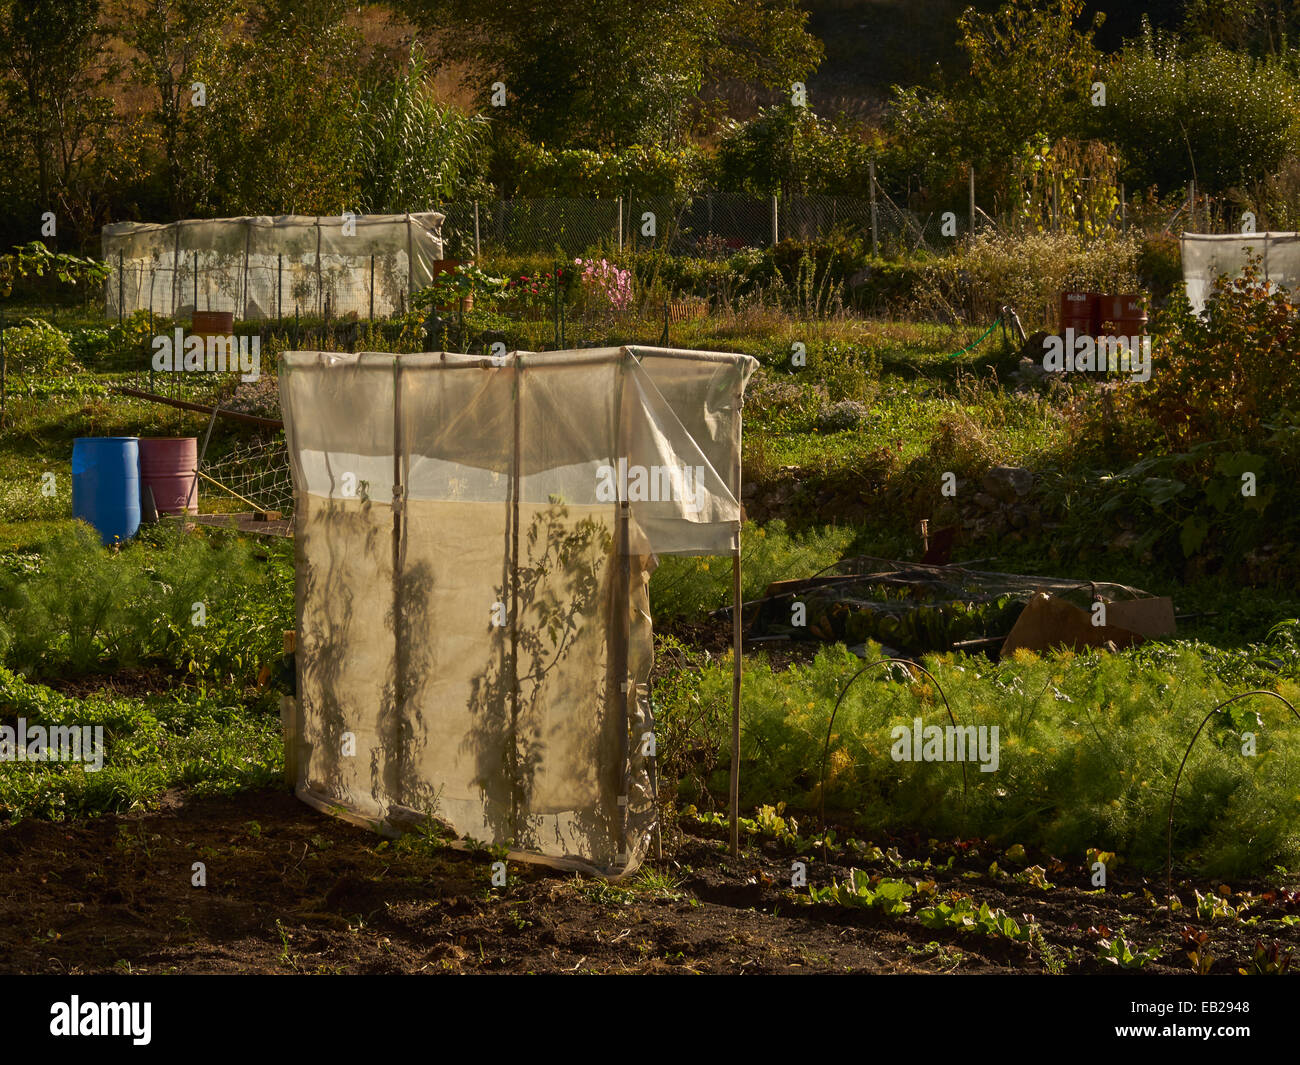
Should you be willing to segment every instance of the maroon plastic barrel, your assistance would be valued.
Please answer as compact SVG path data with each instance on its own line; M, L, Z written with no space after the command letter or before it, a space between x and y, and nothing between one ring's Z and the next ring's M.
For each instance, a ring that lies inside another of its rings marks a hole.
M1145 335L1147 327L1148 317L1143 294L1139 293L1105 296L1102 301L1100 318L1103 332L1108 335L1128 337Z
M139 443L140 485L150 487L158 514L198 513L197 458L197 439L193 437L175 438L153 438L141 437Z
M1060 333L1064 334L1067 329L1073 329L1076 336L1088 336L1095 335L1097 330L1098 295L1092 292L1066 291L1061 295Z

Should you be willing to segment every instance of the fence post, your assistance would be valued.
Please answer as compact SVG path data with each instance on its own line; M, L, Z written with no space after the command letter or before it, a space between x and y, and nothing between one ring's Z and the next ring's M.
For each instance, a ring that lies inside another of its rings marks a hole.
M321 313L323 294L323 284L321 262L321 231L319 215L317 216L315 224L317 238L316 243L317 304L317 315ZM408 271L410 268L410 232L408 223Z
M976 228L975 183L975 173L973 164L968 167L968 195L970 226L970 237L974 239Z
M169 317L175 317L178 305L178 285L181 261L180 238L180 229L179 224L173 222L174 232L174 238L171 305L169 311Z
M409 210L405 215L406 237L408 260L408 294L414 294L414 267L413 244L413 224ZM319 260L319 227L318 229L318 262Z
M249 258L250 254L252 221L245 222L246 236L242 280L243 311L241 317L245 321L248 317L248 300Z
M282 306L282 285L283 263L283 254L278 252L277 259L277 299L276 304L278 325L282 328L283 321Z
M877 197L875 163L872 159L869 163L869 188L872 252L873 258L878 258L879 254Z
M475 262L478 263L480 256L480 229L479 204L477 200L474 203L474 242Z
M774 193L771 197L771 216L772 244L774 248L779 240L778 221L779 217L778 196Z

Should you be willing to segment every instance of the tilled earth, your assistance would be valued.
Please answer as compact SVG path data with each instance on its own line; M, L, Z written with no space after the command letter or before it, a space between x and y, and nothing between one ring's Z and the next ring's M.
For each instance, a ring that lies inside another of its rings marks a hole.
M985 843L878 838L885 857L869 861L804 853L752 838L738 860L728 857L722 827L692 821L665 846L666 855L624 886L511 862L507 887L491 887L491 854L467 854L409 838L399 844L315 812L284 791L264 790L215 799L170 792L154 812L54 823L30 820L0 829L0 973L360 973L537 972L541 973L1120 972L1098 959L1098 939L1121 935L1137 949L1161 949L1142 972L1191 973L1183 929L1207 932L1213 972L1230 973L1251 965L1257 941L1281 943L1280 956L1300 942L1299 899L1274 886L1233 884L1234 897L1253 889L1261 898L1240 916L1198 920L1192 890L1215 891L1222 885L1184 882L1174 887L1188 906L1171 916L1144 893L1163 894L1160 877L1147 883L1115 870L1104 893L1092 890L1085 867L1039 858L1053 887L1047 890L1013 878L1018 867ZM933 882L937 897L956 890L1016 917L1033 914L1043 932L1035 945L965 931L925 928L912 912L892 917L873 910L801 903L790 887L792 863L803 860L810 885L824 886L856 865L874 875ZM206 866L206 887L192 886L196 861ZM989 874L994 859L1007 871Z

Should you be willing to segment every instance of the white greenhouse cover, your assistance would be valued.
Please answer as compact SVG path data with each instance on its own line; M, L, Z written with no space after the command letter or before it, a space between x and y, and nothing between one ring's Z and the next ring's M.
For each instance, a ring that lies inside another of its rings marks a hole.
M179 318L197 310L233 312L240 320L322 314L328 304L331 315L369 314L372 302L375 315L390 315L432 279L432 264L443 257L442 213L425 212L412 214L337 216L268 216L186 221L164 224L122 222L106 225L102 232L102 255L113 271L107 284L106 307L110 315L146 310Z
M647 588L656 553L733 554L739 552L741 409L745 385L756 364L749 356L634 347L484 357L439 352L411 355L290 352L281 361L281 398L295 489L298 689L287 754L299 796L314 806L383 827L434 816L465 837L563 866L618 876L636 870L655 818L652 711L647 693L653 646Z
M1261 257L1262 277L1294 292L1300 290L1300 233L1268 232L1264 233L1208 235L1184 233L1181 244L1183 271L1188 300L1196 314L1201 312L1218 276L1240 277L1249 257Z

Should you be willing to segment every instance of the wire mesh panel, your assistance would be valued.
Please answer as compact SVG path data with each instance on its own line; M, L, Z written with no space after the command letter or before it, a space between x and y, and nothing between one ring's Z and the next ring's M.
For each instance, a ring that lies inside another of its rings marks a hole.
M830 238L870 238L872 217L870 200L845 197L803 195L787 197L779 202L779 235L781 239L789 238L803 241L824 240Z
M708 193L690 197L638 196L610 199L521 199L447 204L441 208L446 218L443 235L449 257L465 260L501 254L557 253L569 257L606 249L632 251L662 250L673 255L717 258L748 248L765 248L777 240L823 241L849 238L870 241L874 224L881 254L947 253L970 231L966 216L957 218L953 234L944 233L944 219L938 211L923 215L900 207L881 192L874 213L869 197L794 195L773 198L743 194Z
M211 486L212 490L234 500L242 500L263 511L278 511L288 516L293 510L294 497L289 457L283 434L278 434L270 440L254 439L241 443L216 460L205 460L201 471L217 484Z

